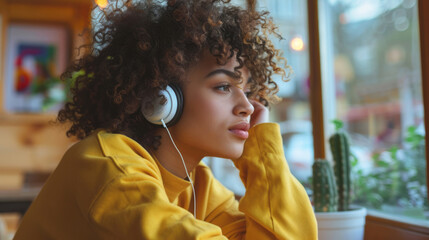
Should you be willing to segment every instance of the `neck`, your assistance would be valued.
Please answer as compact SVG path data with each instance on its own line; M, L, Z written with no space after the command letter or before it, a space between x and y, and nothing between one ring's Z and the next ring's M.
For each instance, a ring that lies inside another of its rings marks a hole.
M158 133L161 137L161 143L157 150L153 151L154 154L162 166L174 175L183 179L187 178L185 169L181 158L178 152L175 148L168 134L166 129L162 128ZM194 152L193 149L183 144L177 139L174 138L174 130L169 129L173 139L177 147L181 153L185 162L188 173L192 172L201 160L203 156Z

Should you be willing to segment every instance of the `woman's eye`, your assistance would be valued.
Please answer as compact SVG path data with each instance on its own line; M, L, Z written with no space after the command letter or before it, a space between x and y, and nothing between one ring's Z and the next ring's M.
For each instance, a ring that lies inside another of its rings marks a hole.
M231 87L231 85L225 84L226 85L222 85L215 87L215 89L221 91L225 92L229 92Z
M252 96L252 92L250 91L246 91L248 92L245 92L246 97L249 98Z

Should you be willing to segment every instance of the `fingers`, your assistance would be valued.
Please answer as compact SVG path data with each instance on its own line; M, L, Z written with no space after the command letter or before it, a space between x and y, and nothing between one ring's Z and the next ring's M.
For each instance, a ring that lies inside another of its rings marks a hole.
M254 107L254 111L250 118L250 123L251 127L257 124L262 123L268 122L269 112L267 108L262 104L259 102L255 100L249 100L249 101Z
M249 101L254 107L256 112L257 109L266 108L264 105L256 100L250 99Z

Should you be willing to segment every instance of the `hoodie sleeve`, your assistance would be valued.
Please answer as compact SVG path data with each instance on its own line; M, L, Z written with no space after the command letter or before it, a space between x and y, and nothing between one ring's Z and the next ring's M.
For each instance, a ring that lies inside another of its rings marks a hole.
M245 142L244 151L241 157L234 161L235 166L239 169L241 178L246 189L246 193L240 201L239 206L239 210L244 213L246 221L246 239L317 239L317 226L313 210L307 194L303 187L291 173L284 156L282 140L279 125L275 123L266 123L256 125L249 130L249 139Z

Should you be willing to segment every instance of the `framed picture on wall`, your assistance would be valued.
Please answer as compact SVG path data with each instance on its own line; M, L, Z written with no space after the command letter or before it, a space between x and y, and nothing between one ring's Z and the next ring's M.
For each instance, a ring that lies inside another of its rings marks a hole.
M4 62L5 78L3 98L4 108L7 112L16 113L32 113L53 112L58 110L62 105L65 99L64 86L60 80L60 74L65 70L69 54L69 33L66 27L61 25L48 25L17 23L11 23L8 25L5 51L6 56Z

